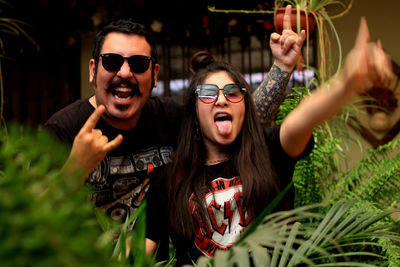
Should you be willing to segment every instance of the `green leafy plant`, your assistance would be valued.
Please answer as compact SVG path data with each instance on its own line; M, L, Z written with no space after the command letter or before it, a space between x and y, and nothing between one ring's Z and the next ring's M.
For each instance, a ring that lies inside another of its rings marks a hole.
M337 156L340 140L336 138L335 139L330 131L329 124L324 124L316 128L313 133L315 142L314 148L310 154L305 158L299 161L296 166L293 178L294 185L296 190L295 201L295 206L300 206L318 203L325 199L323 189L326 183L324 179L330 179L327 177L333 177L338 171L338 161ZM310 93L309 89L302 87L294 87L292 93L287 96L280 107L276 120L277 124L281 124L286 116L297 106L304 97Z
M24 130L20 127L11 125L7 139L4 135L1 136L0 157L0 259L1 266L114 266L115 260L111 258L112 246L112 228L106 232L100 227L99 220L107 220L102 213L96 213L87 198L88 191L83 187L77 187L75 175L62 172L60 170L64 163L68 154L68 148L61 144L45 133L40 131Z
M119 259L119 266L136 266L140 267L149 266L169 266L169 263L163 262L156 263L156 256L150 256L146 255L145 251L146 227L146 201L143 201L141 205L133 215L126 220L120 231L116 245L113 252L113 258ZM133 223L131 222L135 222L135 226L133 230L128 230L129 225Z
M319 127L314 131L315 147L310 155L297 163L293 180L296 188L296 207L329 200L332 205L344 199L358 199L354 207L368 206L367 211L381 213L388 211L396 205L399 198L398 187L400 180L400 157L397 152L400 148L400 141L396 140L376 149L370 149L367 156L357 165L349 169L337 168L337 158L342 156L346 152L341 150L341 144L346 135L337 138L337 134L332 135L330 129L337 133L335 129L343 127L346 122L343 114ZM307 88L294 88L294 93L290 94L282 105L278 117L281 121L295 107L308 92ZM385 243L388 249L384 249L379 252L387 256L387 266L397 266L400 255L398 244L390 241L382 240L377 236L378 242ZM398 231L400 223L389 216L378 223L389 223Z
M384 263L386 257L372 250L376 248L378 252L387 246L377 241L376 236L379 235L382 239L400 242L400 235L393 231L391 224L374 225L391 212L367 212L367 205L354 209L356 200L348 200L346 201L339 201L330 207L322 204L318 204L301 207L291 211L279 212L268 215L247 234L246 238L239 240L229 251L218 251L213 259L203 257L197 262L197 266L235 266L244 267L251 266L250 261L256 266L296 266L300 265L325 266L377 266L373 263L369 263L366 261ZM327 212L317 212L327 209Z
M400 183L400 154L395 152L400 148L400 140L398 139L374 149L368 150L368 156L361 160L359 164L349 169L332 182L329 192L329 197L333 200L357 196L359 198L375 204L379 208L384 209L390 206L399 200L399 196L398 187ZM390 156L391 152L395 156Z

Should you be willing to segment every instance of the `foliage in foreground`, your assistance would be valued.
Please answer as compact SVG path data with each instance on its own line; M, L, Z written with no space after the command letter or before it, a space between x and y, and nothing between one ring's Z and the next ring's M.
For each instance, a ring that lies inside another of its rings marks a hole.
M383 218L388 216L391 212L367 212L367 206L354 208L357 200L338 201L325 212L317 212L324 210L328 205L317 204L301 207L291 211L273 213L263 218L254 230L247 234L246 238L240 239L229 251L219 251L213 259L202 258L198 261L197 266L228 266L249 267L251 263L255 266L310 266L375 266L379 266L386 261L385 256L376 252L387 248L385 244L380 242L377 238L388 240L398 243L400 242L400 235L393 231L391 223L376 225Z
M236 244L228 252L219 252L213 260L201 258L197 264L201 266L281 266L307 265L326 266L400 266L400 252L399 223L390 217L390 210L398 199L397 188L399 184L400 155L390 156L400 145L400 141L391 142L375 150L370 150L369 155L356 166L342 173L334 164L340 142L327 133L326 126L315 131L316 147L309 157L301 161L296 167L294 182L296 189L296 201L298 208L289 212L270 213L271 207L266 208L266 213L260 216ZM118 229L119 238L113 251L113 238L116 232L115 226L102 214L95 213L87 198L87 191L76 185L71 174L59 172L68 154L68 149L41 131L25 131L13 126L8 137L3 137L0 149L0 252L0 262L8 266L150 266L173 265L174 261L159 263L144 254L145 218L136 214L127 221L128 226L132 220L136 220L135 232L128 232L125 227ZM299 101L307 90L299 87L302 92L288 98L281 111L287 114ZM125 254L127 241L131 245L130 255ZM144 207L138 211L143 214Z
M376 149L370 149L364 159L357 165L351 168L343 170L337 163L339 157L346 156L342 144L347 140L346 125L353 112L358 110L352 108L347 108L335 119L318 128L314 131L315 147L311 154L297 164L293 180L296 188L296 206L303 206L328 200L332 205L342 200L357 199L353 209L366 205L365 212L383 213L397 206L399 198L398 187L400 183L400 154L395 152L400 150L400 140L393 141ZM375 251L387 258L386 262L382 261L379 266L399 266L400 250L398 243L386 240L382 240L377 236L378 241L386 244L388 248L383 248ZM293 93L286 99L281 108L279 116L281 120L294 108L298 105L302 98L309 93L307 88L295 88ZM389 223L399 232L399 221L385 216L378 223ZM342 139L334 138L341 135Z
M60 168L65 161L68 149L42 132L24 131L12 126L8 137L3 136L0 151L0 259L1 266L113 266L111 258L112 246L109 232L105 232L99 227L98 218L103 214L95 214L92 206L87 199L87 191L76 185L73 177L60 172Z

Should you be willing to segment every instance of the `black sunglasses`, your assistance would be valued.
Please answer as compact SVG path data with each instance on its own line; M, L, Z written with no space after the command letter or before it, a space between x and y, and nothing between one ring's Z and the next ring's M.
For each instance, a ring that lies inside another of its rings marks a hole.
M201 84L203 85L198 85L196 89L196 93L198 97L203 103L210 104L215 103L219 95L219 90L223 90L225 98L230 102L235 103L242 101L247 90L246 88L242 88L239 84L229 84L225 85L223 89L220 89L217 85L213 84Z
M128 57L124 57L118 54L112 53L107 53L103 54L99 54L102 59L102 65L107 71L114 72L119 71L124 62L125 59L128 60L128 63L132 72L137 73L142 73L148 70L151 61L154 60L152 57L150 57L142 55L135 55Z

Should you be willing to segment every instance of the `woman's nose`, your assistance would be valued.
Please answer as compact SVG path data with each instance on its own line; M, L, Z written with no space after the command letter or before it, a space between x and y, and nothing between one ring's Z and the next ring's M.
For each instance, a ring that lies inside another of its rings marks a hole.
M220 89L219 92L217 99L215 104L218 105L223 106L228 104L228 102L224 94L224 90L222 89Z

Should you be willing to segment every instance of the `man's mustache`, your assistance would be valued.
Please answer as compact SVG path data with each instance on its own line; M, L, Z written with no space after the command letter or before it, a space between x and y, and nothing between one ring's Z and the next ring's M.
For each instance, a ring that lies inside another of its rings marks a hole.
M131 83L130 81L123 79L117 79L119 80L112 81L109 85L107 89L107 91L110 91L114 89L114 88L123 87L128 87L132 89L135 95L139 95L141 94L139 88L138 84Z

